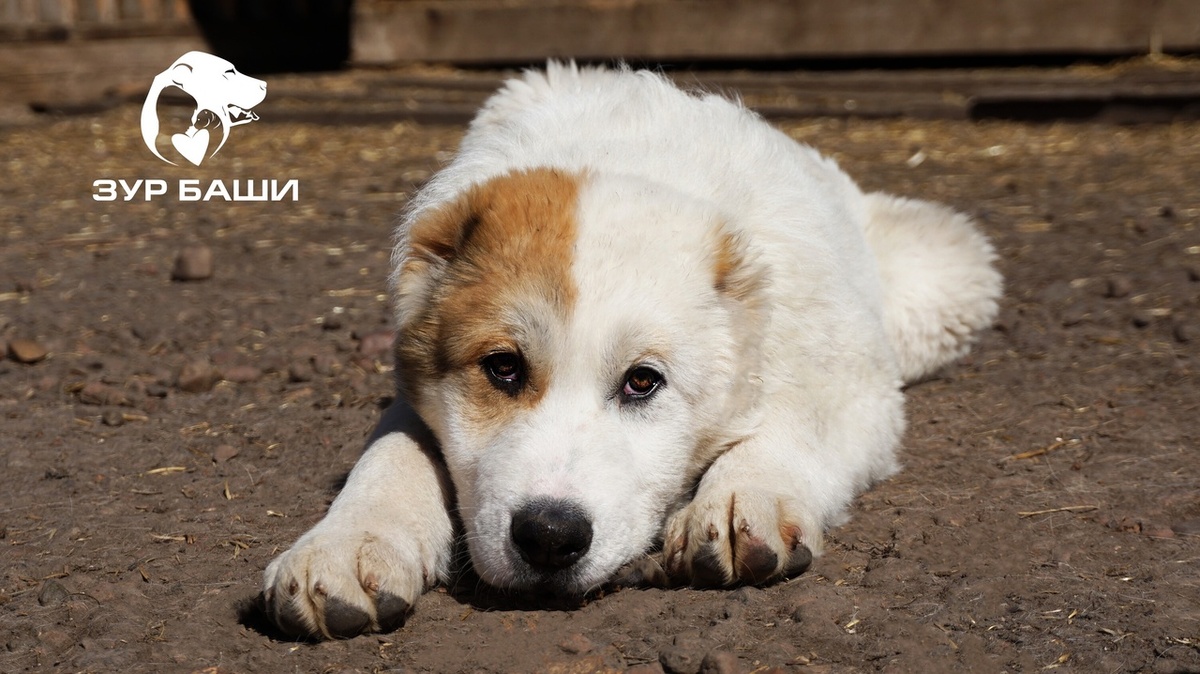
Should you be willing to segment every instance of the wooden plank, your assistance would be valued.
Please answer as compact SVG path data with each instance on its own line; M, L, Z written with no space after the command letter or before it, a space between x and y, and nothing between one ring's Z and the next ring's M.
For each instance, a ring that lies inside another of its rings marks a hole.
M1200 3L1195 0L1006 0L991 2L956 0L626 0L511 0L503 3L484 0L360 0L354 5L353 60L361 65L429 61L477 64L531 62L548 58L684 60L699 59L776 59L911 56L1054 54L1124 54L1200 50Z
M8 104L23 103L50 103L59 104L92 101L102 98L113 88L130 82L141 83L148 87L151 80L182 54L195 49L207 49L198 36L157 37L65 42L26 42L0 43L0 101Z

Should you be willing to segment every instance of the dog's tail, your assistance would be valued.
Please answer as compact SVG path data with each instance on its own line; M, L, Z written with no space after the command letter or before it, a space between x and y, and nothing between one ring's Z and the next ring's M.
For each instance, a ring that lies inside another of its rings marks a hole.
M867 194L866 237L878 263L884 292L884 322L905 382L913 382L929 376L942 366L965 354L977 337L977 332L991 325L998 310L997 300L1002 291L1002 276L992 267L997 256L991 244L967 216L935 203L900 198L881 193Z

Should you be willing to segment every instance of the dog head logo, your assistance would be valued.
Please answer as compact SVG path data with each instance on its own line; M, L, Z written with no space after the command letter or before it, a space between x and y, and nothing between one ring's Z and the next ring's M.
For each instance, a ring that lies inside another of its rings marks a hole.
M165 71L155 77L142 109L141 122L142 136L147 146L155 156L173 165L177 164L162 156L156 145L160 127L157 107L159 97L167 87L177 87L191 96L197 103L191 118L191 126L184 133L176 133L171 136L172 146L187 160L198 167L205 158L215 155L227 141L230 127L252 122L259 118L251 109L262 102L266 95L266 83L238 72L231 62L204 52L192 51L180 57ZM219 126L220 139L210 151L209 147L213 142L212 134L217 131Z

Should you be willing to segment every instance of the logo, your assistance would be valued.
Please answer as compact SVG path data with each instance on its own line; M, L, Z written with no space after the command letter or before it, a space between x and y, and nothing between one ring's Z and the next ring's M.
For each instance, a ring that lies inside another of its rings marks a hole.
M203 160L216 154L224 145L228 138L230 128L259 120L252 108L265 100L267 83L240 73L229 61L204 52L192 51L180 57L165 71L155 77L142 109L141 122L142 136L147 146L156 157L172 165L178 165L163 156L157 146L160 127L157 105L162 92L171 86L180 89L195 99L196 107L191 117L191 127L182 132L171 135L171 144L178 153L194 165L199 166ZM219 141L213 137L219 133Z

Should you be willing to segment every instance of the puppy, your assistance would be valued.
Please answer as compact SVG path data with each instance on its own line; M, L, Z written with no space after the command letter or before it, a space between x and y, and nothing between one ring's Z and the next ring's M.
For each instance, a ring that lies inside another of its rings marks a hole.
M325 518L266 568L264 597L271 617L291 634L334 637L397 627L423 591L448 577L458 530L477 574L492 586L578 595L603 585L619 570L658 549L669 581L704 586L766 583L803 572L856 493L898 469L895 454L904 426L902 387L955 360L994 318L1001 284L992 247L966 217L937 204L862 192L834 162L795 142L741 106L717 96L686 94L655 73L551 65L507 83L478 113L455 159L415 197L400 227L394 258L398 395Z

